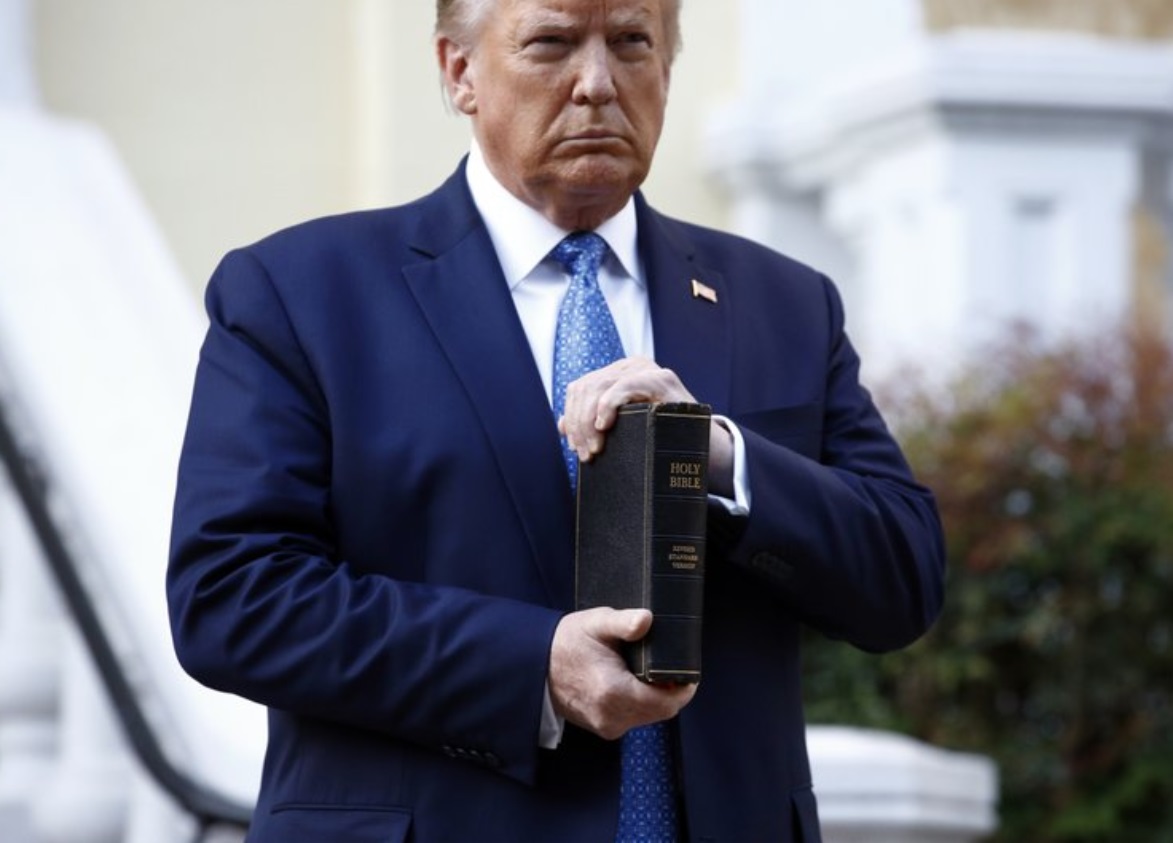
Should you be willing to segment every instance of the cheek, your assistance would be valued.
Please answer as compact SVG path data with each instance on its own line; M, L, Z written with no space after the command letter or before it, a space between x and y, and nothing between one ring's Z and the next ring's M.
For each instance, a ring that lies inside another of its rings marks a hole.
M667 87L662 82L658 74L650 78L644 73L630 79L624 89L629 92L624 108L629 120L639 130L641 135L658 135L664 119L667 101Z
M549 103L530 103L528 107L510 115L512 134L519 146L518 153L530 157L537 157L551 151L562 137L564 124L563 110Z
M556 126L561 117L564 101L553 95L553 87L551 83L546 87L536 90L529 89L517 91L501 115L504 122L509 125L514 133L530 136L542 134Z
M664 116L663 110L654 103L649 102L636 109L634 119L634 125L639 139L648 155L658 142L662 128Z

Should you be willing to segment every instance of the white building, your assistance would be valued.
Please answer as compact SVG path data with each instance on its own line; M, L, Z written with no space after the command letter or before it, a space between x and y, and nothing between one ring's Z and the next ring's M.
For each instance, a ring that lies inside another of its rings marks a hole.
M1098 0L834 0L813 5L789 0L747 0L743 82L737 100L710 125L709 162L734 195L733 226L828 269L844 285L851 329L873 369L910 360L937 367L1014 320L1026 319L1053 333L1081 330L1123 316L1137 300L1140 282L1159 288L1162 308L1167 308L1171 267L1159 258L1173 231L1173 6L1160 0L1103 3Z

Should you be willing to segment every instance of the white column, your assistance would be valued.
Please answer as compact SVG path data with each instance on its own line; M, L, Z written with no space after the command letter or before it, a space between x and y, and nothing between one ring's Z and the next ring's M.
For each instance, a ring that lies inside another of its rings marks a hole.
M57 727L59 676L60 628L59 608L40 553L30 527L6 473L0 469L0 811L7 817L25 813L32 797L43 790L56 755L58 742Z
M32 824L39 843L122 843L125 831L129 780L128 758L119 725L115 720L108 698L78 632L72 626L65 636L61 721L62 751L55 769L33 803Z
M823 194L824 224L852 248L855 270L844 292L848 307L849 328L869 373L882 373L906 361L932 359L936 367L961 352L962 325L972 322L973 314L966 311L968 282L967 262L973 242L966 237L966 210L956 203L950 147L942 138L908 138L890 153L872 158L827 186Z
M33 70L31 8L28 0L0 0L0 107L33 107L37 105L38 97Z
M58 744L57 721L59 678L59 612L37 543L5 470L0 466L0 829L15 840L24 840L28 834L30 801L42 790L53 763ZM31 51L32 37L29 0L0 0L0 113L30 110L38 106Z
M1110 327L1125 315L1134 297L1134 213L1141 203L1140 178L1141 151L1130 131L1106 132L1087 126L1065 137L989 137L961 136L955 139L953 182L967 213L964 270L968 280L967 313L974 324L1020 320L1032 322L1054 337Z

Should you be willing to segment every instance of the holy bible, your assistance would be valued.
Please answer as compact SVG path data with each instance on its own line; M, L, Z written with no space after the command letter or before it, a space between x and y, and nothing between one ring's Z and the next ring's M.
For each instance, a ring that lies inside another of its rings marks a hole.
M601 606L649 609L655 618L648 636L628 646L624 655L632 672L643 681L687 683L700 681L707 500L710 406L691 403L641 403L622 406L613 429L607 435L603 451L589 462L580 464L577 495L576 565L576 603L579 610Z

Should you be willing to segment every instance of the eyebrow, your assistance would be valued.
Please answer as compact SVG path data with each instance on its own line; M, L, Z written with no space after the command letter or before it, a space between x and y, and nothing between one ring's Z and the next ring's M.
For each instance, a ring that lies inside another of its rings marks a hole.
M635 26L650 26L655 20L655 15L646 5L633 9L613 12L608 16L607 25L623 28Z
M553 9L542 9L518 28L519 31L530 32L538 30L573 30L579 26L576 16ZM606 28L652 27L656 17L652 10L645 5L634 9L615 10L609 13L605 22Z

